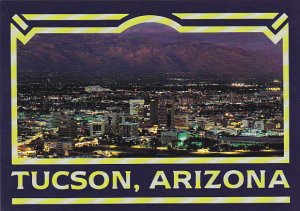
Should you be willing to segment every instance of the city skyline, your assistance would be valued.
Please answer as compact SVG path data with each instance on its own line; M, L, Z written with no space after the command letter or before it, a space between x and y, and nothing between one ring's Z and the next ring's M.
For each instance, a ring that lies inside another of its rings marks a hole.
M143 24L118 35L105 34L101 35L37 35L25 46L20 46L18 81L18 149L18 156L35 158L80 157L105 158L118 157L283 157L284 121L282 67L281 52L281 43L275 45L262 34L243 35L238 33L220 35L198 34L181 34L165 26L150 24Z

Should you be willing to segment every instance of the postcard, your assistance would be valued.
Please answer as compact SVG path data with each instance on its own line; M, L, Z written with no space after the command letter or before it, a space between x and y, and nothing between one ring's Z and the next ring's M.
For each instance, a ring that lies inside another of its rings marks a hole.
M300 184L297 178L300 172L298 119L299 79L297 68L299 64L299 32L296 1L260 1L254 0L190 1L12 1L1 1L1 68L0 72L1 98L1 184L1 210L184 210L280 210L296 211L300 209L299 196Z

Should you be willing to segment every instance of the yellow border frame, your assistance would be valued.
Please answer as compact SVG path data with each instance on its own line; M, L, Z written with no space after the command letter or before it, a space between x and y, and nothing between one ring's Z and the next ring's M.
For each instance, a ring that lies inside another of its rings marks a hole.
M47 204L56 205L58 204L63 205L70 204L74 205L85 204L136 204L134 205L141 204L228 204L226 203L235 204L248 204L252 203L257 204L269 204L286 203L290 203L290 196L271 196L263 196L261 197L145 197L105 198L12 198L12 205L43 205Z
M146 15L133 18L126 21L117 27L34 27L25 35L11 22L11 107L12 111L11 116L12 120L11 124L12 128L12 165L24 165L28 164L32 165L67 164L207 164L250 163L254 164L265 163L289 163L289 26L287 22L278 33L274 34L267 26L183 26L175 21L165 17L152 15ZM59 158L55 159L47 158L40 159L24 158L18 158L17 149L17 68L17 40L21 41L24 45L36 34L44 34L53 33L57 34L66 33L121 33L133 26L143 23L150 22L163 24L172 28L181 33L214 33L231 32L264 33L275 45L282 39L283 47L283 87L284 109L284 157L203 157L171 158L104 158L100 159L96 158ZM172 14L181 19L269 19L274 20L278 13L179 13ZM120 20L129 14L89 14L47 14L24 14L23 17L28 20L116 20ZM284 24L287 17L284 13L273 24L272 26L275 30ZM13 19L17 25L18 25L24 30L28 28L27 24L16 14Z

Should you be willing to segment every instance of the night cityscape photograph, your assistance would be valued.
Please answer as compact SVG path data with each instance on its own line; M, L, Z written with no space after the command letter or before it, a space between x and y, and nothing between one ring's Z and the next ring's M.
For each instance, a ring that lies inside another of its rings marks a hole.
M95 158L184 157L282 157L284 153L283 71L282 62L282 43L274 44L262 33L179 33L167 26L151 23L145 23L131 28L120 34L37 34L25 45L18 43L18 146L17 150L19 158Z

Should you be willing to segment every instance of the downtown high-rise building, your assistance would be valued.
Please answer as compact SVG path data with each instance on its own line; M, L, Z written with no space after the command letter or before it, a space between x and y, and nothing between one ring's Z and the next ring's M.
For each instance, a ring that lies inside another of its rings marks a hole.
M158 122L159 126L164 127L170 128L174 128L175 126L175 122L174 118L175 112L175 106L172 104L159 104L158 111Z
M158 123L158 101L153 99L150 102L150 121L152 125L157 125Z
M106 127L105 121L94 121L96 122L92 122L90 126L90 136L94 137L98 137L104 135L105 133L105 125Z
M142 99L131 99L129 100L130 108L130 115L142 116L143 114L145 101Z
M106 113L105 115L104 113L105 123L106 121L105 132L108 134L116 134L117 132L117 128L118 130L117 126L118 126L117 122L118 118L118 114L116 113Z
M64 138L73 138L77 137L77 126L76 122L71 119L72 118L64 117L60 123L59 126L58 133L59 137Z
M138 129L139 125L138 123L126 122L125 123L121 123L120 126L119 135L124 138L130 138L138 136Z

